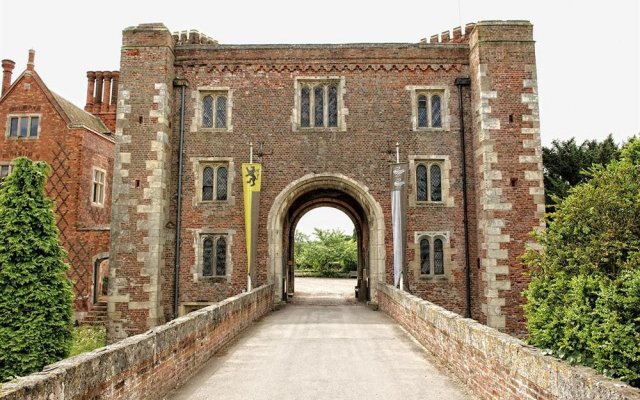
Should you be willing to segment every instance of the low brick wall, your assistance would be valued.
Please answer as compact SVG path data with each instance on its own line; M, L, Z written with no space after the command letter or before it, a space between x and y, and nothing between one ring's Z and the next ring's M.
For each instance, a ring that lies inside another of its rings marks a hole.
M21 378L15 382L4 384L0 390L0 400L114 399L160 399L170 390L183 383L219 349L257 319L270 311L273 306L273 285L267 285L231 298L181 317L166 324L100 349L60 361L45 368L45 371Z
M518 400L564 399L617 400L640 399L640 390L607 378L586 367L572 366L555 358L543 355L541 351L513 337L456 314L388 285L379 285L379 308L405 327L416 339L432 353L478 396L483 399Z

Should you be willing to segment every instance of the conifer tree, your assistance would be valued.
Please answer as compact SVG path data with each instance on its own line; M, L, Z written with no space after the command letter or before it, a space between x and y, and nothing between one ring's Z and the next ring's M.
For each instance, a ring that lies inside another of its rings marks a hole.
M68 353L71 337L72 300L73 296L70 282L65 273L68 267L64 260L66 253L59 241L59 234L53 211L53 201L45 196L44 187L50 169L45 162L33 162L26 157L16 159L11 173L0 186L0 382L41 370L46 365L64 358Z

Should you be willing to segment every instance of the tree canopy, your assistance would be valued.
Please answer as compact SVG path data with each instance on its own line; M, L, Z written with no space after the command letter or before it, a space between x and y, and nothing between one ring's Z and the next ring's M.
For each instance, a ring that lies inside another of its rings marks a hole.
M613 161L606 166L592 166L585 175L588 180L568 190L568 196L560 202L551 216L547 231L535 235L545 250L529 250L525 255L525 262L531 271L532 281L525 293L528 300L525 309L531 344L550 350L561 358L591 366L609 376L619 378L637 386L640 382L640 140L634 139L625 146L618 161Z
M314 228L314 234L315 238L313 239L301 232L296 231L295 236L295 269L313 271L322 276L336 276L357 269L357 246L355 238L351 235L348 235L339 230L329 230Z
M0 381L42 370L44 366L65 357L69 349L71 337L72 297L71 284L65 274L68 266L64 261L66 254L59 242L59 234L52 208L54 203L44 195L44 188L49 169L44 162L33 162L26 158L17 158L11 173L0 186Z

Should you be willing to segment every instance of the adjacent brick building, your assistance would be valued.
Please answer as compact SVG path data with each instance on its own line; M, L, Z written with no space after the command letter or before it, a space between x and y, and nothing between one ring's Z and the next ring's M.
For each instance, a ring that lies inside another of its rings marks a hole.
M483 21L414 43L315 45L223 45L195 31L171 34L163 24L143 24L123 30L116 133L109 308L111 341L137 333L190 310L247 290L247 260L243 207L241 163L249 161L249 146L253 142L255 160L263 164L256 283L274 282L278 299L294 291L292 274L294 225L305 212L317 206L333 206L346 212L354 222L358 236L360 292L377 301L377 282L393 282L390 167L398 144L401 160L409 163L407 230L408 289L416 295L515 335L524 332L521 292L528 279L519 257L530 241L529 231L543 228L544 202L534 46L531 24L525 21Z
M5 126L0 142L0 180L10 172L12 160L20 156L48 162L52 170L46 188L48 195L55 200L57 221L61 243L67 251L70 268L68 275L72 279L75 292L76 319L81 321L96 302L106 300L106 281L108 277L108 257L110 233L111 200L110 187L113 168L114 140L111 131L101 119L77 107L48 88L34 69L35 52L31 49L26 70L12 83L12 75L15 64L12 60L2 60L3 76L0 104L0 120ZM111 108L104 111L104 122L115 121L115 101L109 92L107 100Z

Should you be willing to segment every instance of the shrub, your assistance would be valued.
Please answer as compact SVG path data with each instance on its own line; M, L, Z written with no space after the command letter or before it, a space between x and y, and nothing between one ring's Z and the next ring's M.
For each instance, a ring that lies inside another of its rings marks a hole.
M571 189L569 196L560 202L556 211L552 213L548 229L536 236L544 251L529 250L524 258L532 273L532 280L525 294L527 298L525 313L529 330L529 342L569 361L591 366L608 376L625 380L636 386L640 383L640 140L633 140L623 149L621 159L605 167L595 166L590 171L590 180Z
M0 187L0 382L40 370L46 365L65 357L69 349L71 334L72 298L71 284L65 274L68 266L64 262L65 252L59 243L59 235L52 208L53 202L44 195L44 186L49 169L45 162L34 163L26 158L18 158L11 173Z

